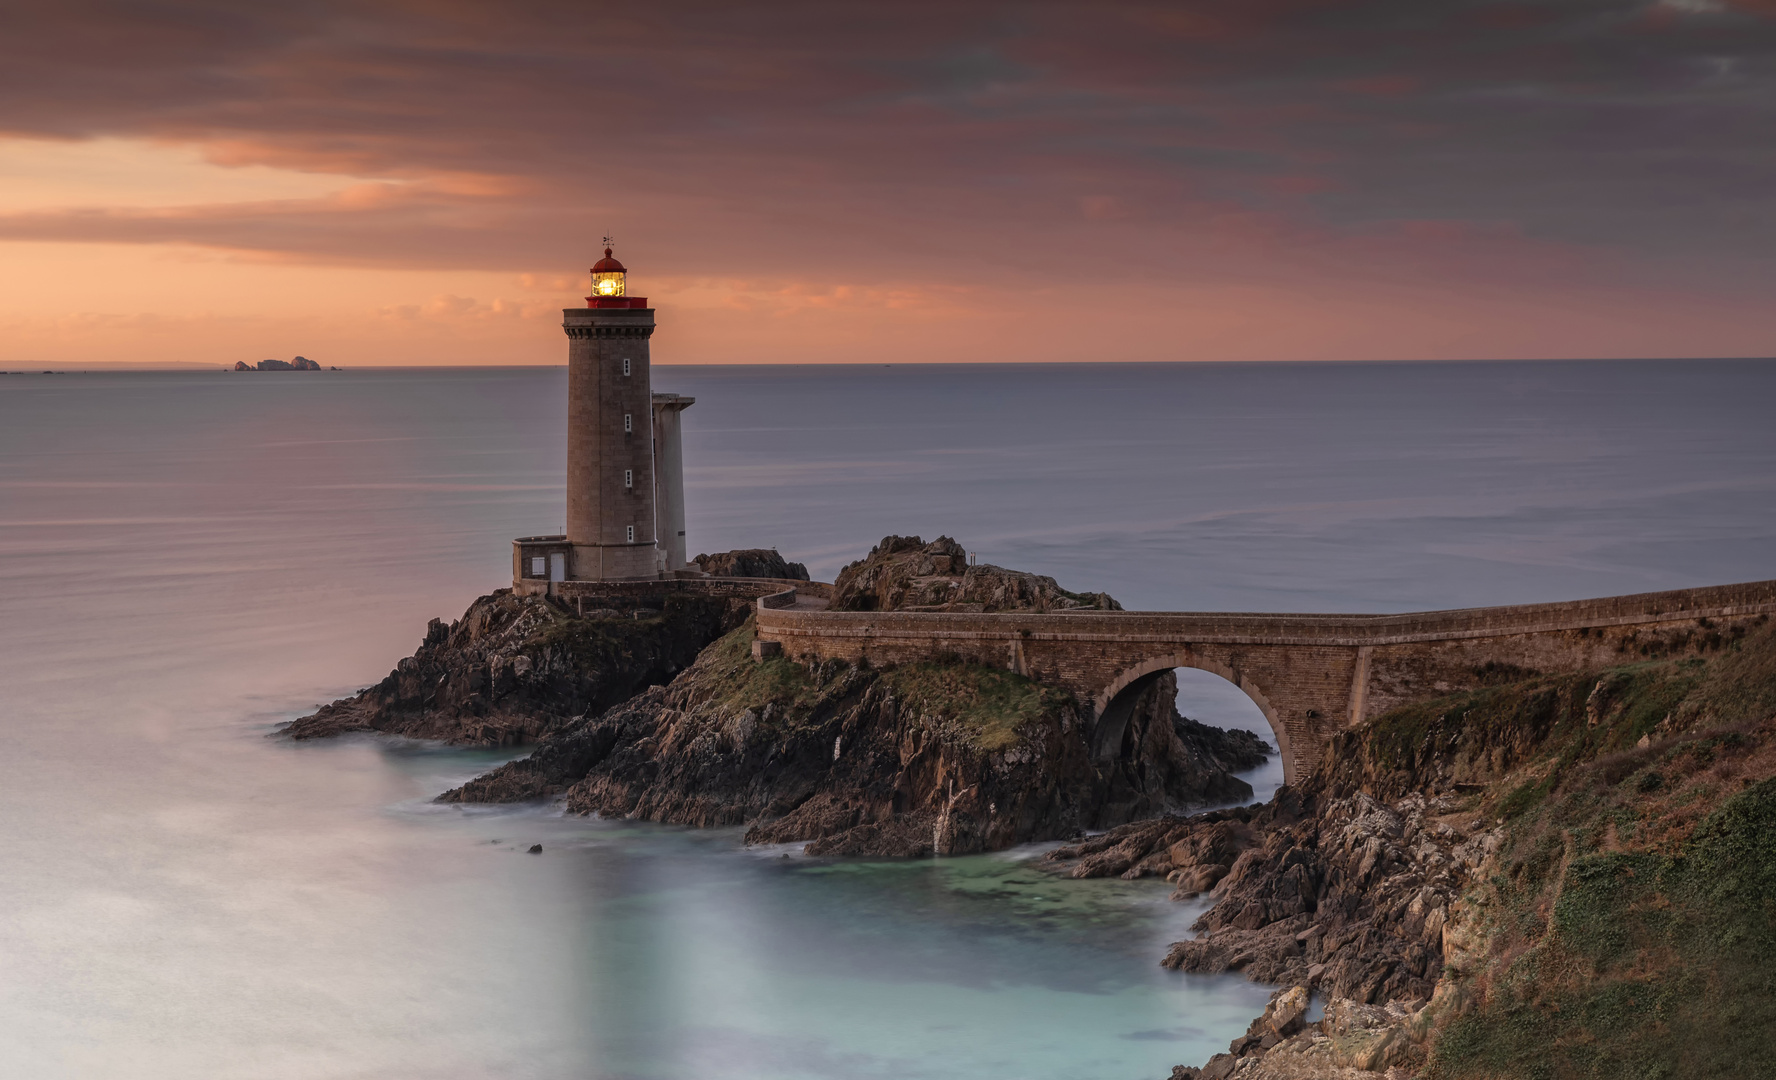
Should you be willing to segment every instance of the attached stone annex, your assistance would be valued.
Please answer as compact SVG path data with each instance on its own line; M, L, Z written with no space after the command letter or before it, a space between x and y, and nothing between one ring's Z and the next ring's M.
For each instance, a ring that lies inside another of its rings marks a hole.
M1718 647L1776 611L1776 580L1567 602L1389 615L1344 615L1089 611L1048 613L832 612L797 603L794 588L759 600L756 648L801 658L900 663L954 656L1000 666L1067 690L1091 707L1093 752L1103 760L1116 756L1133 702L1161 673L1181 666L1209 670L1238 685L1261 709L1272 727L1290 784L1311 773L1329 736L1405 702L1537 673L1564 673L1617 665L1634 656L1680 656Z

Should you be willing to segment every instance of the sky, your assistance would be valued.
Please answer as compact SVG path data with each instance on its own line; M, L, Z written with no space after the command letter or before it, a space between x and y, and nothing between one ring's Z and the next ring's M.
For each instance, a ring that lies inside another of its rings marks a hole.
M604 234L658 312L655 363L1468 359L1776 355L1776 0L1030 2L774 3L162 2L0 1L0 366L115 361L225 363L299 354L342 365L566 362L560 309L581 304Z

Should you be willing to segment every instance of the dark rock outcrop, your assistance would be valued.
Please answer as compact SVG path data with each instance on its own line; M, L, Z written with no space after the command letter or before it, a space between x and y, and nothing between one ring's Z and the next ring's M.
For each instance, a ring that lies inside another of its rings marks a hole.
M690 665L705 646L743 621L751 607L749 600L666 594L657 608L595 609L584 616L545 597L520 597L504 589L476 600L454 624L433 619L418 650L376 685L325 706L283 728L280 733L301 740L354 731L374 731L466 745L502 746L531 742L566 725L572 717L602 712L649 686L664 683Z
M718 577L749 577L810 581L810 576L804 564L786 561L775 549L737 549L731 551L713 554L700 554L692 560L703 572Z
M1104 593L1075 593L1062 589L1053 578L987 565L969 565L966 549L948 536L927 544L919 537L888 536L875 546L866 558L846 566L837 577L830 609L850 611L958 611L962 612L1055 611L1086 609L1121 610L1121 606Z

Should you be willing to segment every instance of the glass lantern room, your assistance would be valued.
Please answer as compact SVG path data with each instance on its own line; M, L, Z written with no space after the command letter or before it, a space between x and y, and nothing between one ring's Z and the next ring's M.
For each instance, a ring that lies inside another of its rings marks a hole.
M625 286L626 270L623 265L612 257L612 249L607 246L604 250L605 257L592 266L592 293L594 298L619 298L625 296Z

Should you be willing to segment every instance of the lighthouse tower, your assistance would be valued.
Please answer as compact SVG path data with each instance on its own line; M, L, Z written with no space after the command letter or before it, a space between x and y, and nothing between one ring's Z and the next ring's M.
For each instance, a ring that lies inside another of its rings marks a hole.
M592 291L585 308L565 309L563 326L568 339L568 431L565 536L524 537L515 542L514 586L522 592L544 591L553 582L651 579L668 576L685 565L684 516L679 414L694 402L693 398L651 392L650 340L655 328L655 313L645 298L628 295L625 269L608 246L592 270Z
M627 296L625 267L605 248L605 257L592 267L592 293L585 308L564 310L564 329L569 340L566 538L572 549L571 576L582 581L659 577L656 537L649 338L655 330L655 314L644 297Z

